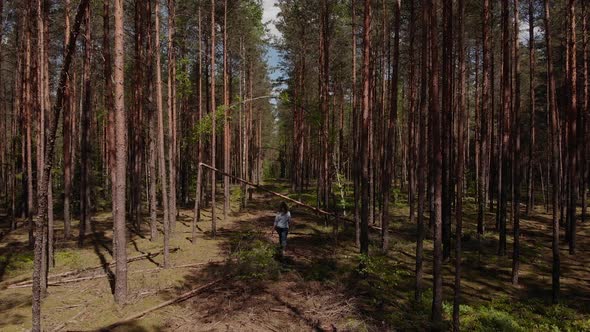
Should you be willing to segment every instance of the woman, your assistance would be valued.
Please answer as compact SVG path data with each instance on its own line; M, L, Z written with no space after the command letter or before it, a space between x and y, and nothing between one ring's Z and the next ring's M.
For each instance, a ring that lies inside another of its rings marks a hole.
M281 251L281 255L284 256L287 242L287 236L289 228L289 224L291 221L291 215L288 208L287 204L284 202L282 202L279 208L279 212L277 214L275 218L274 225L274 230L278 233L279 237L279 243Z

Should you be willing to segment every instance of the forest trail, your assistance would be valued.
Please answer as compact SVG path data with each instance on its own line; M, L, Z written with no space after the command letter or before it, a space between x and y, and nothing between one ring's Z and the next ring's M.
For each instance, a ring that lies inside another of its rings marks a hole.
M382 330L394 321L397 328L426 327L429 310L429 300L419 304L412 302L415 225L407 223L407 207L402 204L394 207L392 230L393 247L388 256L375 256L365 262L364 278L359 278L358 255L353 244L354 226L344 224L335 243L331 224L309 212L296 207L292 210L294 225L290 232L286 258L280 259L275 256L276 235L270 235L275 211L280 201L270 194L257 192L247 208L241 211L234 205L228 223L219 218L217 239L210 238L210 209L205 208L196 245L190 242L192 210L181 210L170 248L179 248L171 254L173 269L161 270L162 254L129 263L129 304L119 310L112 299L109 279L103 277L48 287L49 295L44 304L43 320L50 331L58 327L65 331L99 329L220 278L224 279L185 301L156 310L135 321L115 328L119 331L223 331L232 330L251 331L354 330ZM549 283L550 238L544 230L549 226L547 216L539 213L533 218L523 220L522 247L523 263L520 287L510 287L510 258L496 256L494 250L497 234L489 231L484 238L483 252L479 255L473 235L476 217L475 209L468 209L463 266L463 294L466 304L473 306L491 301L534 298L541 301L550 298ZM5 234L0 252L3 258L0 270L0 331L21 331L30 327L30 288L6 288L9 284L30 277L32 253L26 248L26 229L21 227L15 232ZM90 236L84 249L77 250L74 241L60 243L57 253L57 265L51 274L94 266L111 261L111 214L98 214L93 219L95 234ZM565 254L562 259L563 291L568 298L567 303L588 315L583 304L590 300L590 257L579 254L577 261ZM129 232L128 257L157 252L161 249L161 238L153 243L133 232ZM580 253L588 251L590 227L586 224L579 229ZM452 293L452 265L444 264L445 293ZM280 192L288 191L286 183L274 182L270 187ZM80 274L76 277L100 276L105 270L99 269ZM432 241L426 239L425 258L432 256ZM62 228L57 229L58 238L62 236ZM304 200L313 197L310 193L303 196ZM183 268L186 264L199 265ZM14 266L10 262L21 262Z
M92 219L95 234L88 236L84 249L77 249L75 240L63 241L63 223L57 222L56 235L60 241L56 253L56 266L49 275L75 270L85 270L84 272L49 280L48 296L43 304L43 321L48 330L93 330L102 328L218 278L241 273L211 287L182 303L165 307L114 330L154 331L167 330L193 331L242 330L293 331L315 329L326 330L353 318L352 299L343 295L344 290L315 281L305 280L310 268L323 270L316 262L328 259L336 252L331 248L330 233L324 226L317 224L318 218L303 211L293 211L296 224L289 237L289 248L283 260L273 257L277 236L271 233L277 201L270 195L257 192L246 210L239 211L235 205L227 223L219 217L216 239L210 238L210 208L204 208L196 245L190 242L192 210L180 210L175 232L170 242L171 252L172 269L162 269L161 238L152 243L145 235L150 234L147 223L141 236L128 227L129 244L127 249L129 258L151 253L148 258L128 263L130 296L125 308L117 308L111 295L111 280L103 275L112 273L113 267L87 270L112 261L112 221L110 213L97 214ZM2 233L0 272L0 331L20 331L30 328L31 302L30 287L13 288L15 283L30 278L32 267L32 252L26 247L27 229L21 226L17 231ZM58 279L66 283L51 286Z

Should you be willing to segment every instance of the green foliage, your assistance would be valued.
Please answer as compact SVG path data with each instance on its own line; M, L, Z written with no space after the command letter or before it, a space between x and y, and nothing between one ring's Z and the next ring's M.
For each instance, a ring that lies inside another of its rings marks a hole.
M190 61L188 57L184 57L179 59L177 63L176 80L176 89L178 98L189 97L192 92L190 76Z
M212 131L212 113L207 113L209 114L204 115L202 119L196 123L193 129L193 140L203 139L205 141L209 141ZM223 131L223 125L225 110L223 104L217 108L215 113L216 127L216 132L218 133Z
M487 304L475 307L464 305L460 305L461 330L472 331L581 331L590 331L590 319L580 316L574 309L561 305L550 305L538 300L515 301L507 297L500 297ZM445 305L444 308L446 316L450 317L452 313L452 305Z
M277 279L280 274L280 265L274 258L276 251L274 247L270 244L259 240L256 240L248 246L250 247L238 250L232 255L236 260L236 265L234 269L238 279L252 279L256 280Z
M360 264L359 273L366 276L368 280L371 280L374 288L381 291L386 291L397 287L402 278L409 276L409 272L406 270L396 262L392 262L387 256L381 255L374 256L360 255L359 258Z
M32 270L33 266L33 261L34 257L32 251L26 251L28 252L17 253L13 253L9 252L0 256L0 267L4 267L4 270L7 275L11 275L20 271L25 271Z

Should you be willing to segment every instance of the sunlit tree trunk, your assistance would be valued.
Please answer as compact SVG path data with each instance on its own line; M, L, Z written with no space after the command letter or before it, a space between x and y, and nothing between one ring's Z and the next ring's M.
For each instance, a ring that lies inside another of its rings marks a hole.
M113 195L116 202L116 209L114 215L114 233L113 237L116 248L115 291L114 289L115 300L117 304L122 305L126 303L127 299L127 282L126 217L125 213L126 191L126 177L127 151L125 101L124 80L124 17L123 0L115 0L114 5L114 50L115 54L114 59L114 106L116 114L115 120L116 124L115 132L116 140L116 185L113 191Z

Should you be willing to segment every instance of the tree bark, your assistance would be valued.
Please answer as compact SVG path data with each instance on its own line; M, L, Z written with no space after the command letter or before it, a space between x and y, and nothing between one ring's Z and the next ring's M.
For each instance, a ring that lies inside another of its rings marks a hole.
M430 19L430 25L429 34L432 68L429 82L430 110L430 119L432 136L430 141L432 154L432 178L434 190L433 201L434 236L433 287L432 314L431 319L434 329L441 329L442 319L442 262L443 258L442 237L442 180L443 154L441 142L442 137L441 133L443 117L441 113L439 102L439 73L438 50L438 32L436 28L438 25L438 17L436 7L437 0L428 0L428 8Z
M202 47L203 41L201 6L199 4L198 13L198 79L198 122L201 123L203 116L203 93L202 89L203 79L203 51ZM192 243L196 245L196 223L200 221L201 198L202 194L202 174L203 172L202 167L197 166L197 182L195 202L194 215L191 227ZM197 165L203 162L203 138L201 134L198 138L198 150ZM243 193L243 194L245 198L245 193Z
M569 128L568 128L569 168L568 172L569 196L567 215L567 224L569 228L569 252L571 256L576 253L576 209L579 189L578 176L578 129L577 88L577 56L576 33L576 0L569 0L568 4L569 26L569 38L568 42L569 56L568 81L569 89L568 122Z
M84 239L86 235L90 230L90 185L89 181L90 165L90 133L92 105L91 62L91 52L92 46L90 20L90 6L85 15L85 23L84 47L85 53L83 71L84 97L81 121L81 131L85 134L81 135L80 172L80 220L79 227L78 246L82 247L84 243Z
M168 0L168 94L167 98L168 104L168 127L170 147L168 151L169 165L169 179L170 183L169 198L169 220L172 232L175 228L177 212L176 199L176 182L177 174L176 170L177 146L176 137L177 133L176 96L176 70L175 33L175 0Z
M223 148L224 154L224 170L226 173L230 173L230 162L231 136L229 117L230 110L229 99L228 61L228 48L227 21L228 1L224 0L223 47L223 84L224 88L223 92L224 108L224 144ZM230 211L230 185L229 178L225 176L224 181L224 221L227 221L228 214Z
M513 152L512 158L513 162L512 168L513 176L513 200L512 204L513 216L513 233L512 284L517 286L520 267L520 203L521 171L520 156L521 152L520 105L520 71L519 48L519 13L518 8L519 4L518 0L514 0L514 36L513 40L514 66L514 108L513 113L514 117L513 126L513 142L512 146Z
M430 68L428 62L428 49L429 51L428 29L423 28L421 32L421 54L420 65L421 69L420 106L419 146L418 185L418 207L417 226L416 249L415 280L415 301L419 301L422 295L423 263L423 243L425 235L424 219L425 207L427 195L426 189L428 141L427 132L430 125L427 121L428 109L428 104L427 95L429 86L428 75ZM429 7L423 1L421 21L423 27L427 26L429 22Z
M528 217L534 209L534 169L533 165L536 136L535 89L535 42L534 29L535 25L534 18L534 0L529 0L529 61L529 103L530 119L529 138L530 136L528 163L527 168L527 180L528 182L527 187L528 197L526 213Z
M113 195L116 202L116 209L114 215L114 241L116 266L115 275L115 300L117 304L122 305L126 303L127 299L127 266L126 262L127 258L126 246L127 242L126 235L126 217L125 213L126 191L127 142L126 135L126 125L124 79L124 16L123 0L115 0L114 5L114 49L115 53L114 60L114 101L116 128L115 127L116 143L116 184Z
M371 38L370 34L371 24L371 0L364 0L364 7L363 36L363 53L362 76L363 83L362 94L362 116L360 148L358 157L361 161L361 214L360 237L360 250L361 254L368 255L369 243L368 229L370 202L369 197L369 193L371 186L369 179L369 152L370 148L369 141L369 129L371 125L370 116L370 72Z
M82 17L88 6L89 0L81 0L77 12L73 28L70 33L70 38L59 79L58 90L56 96L56 102L53 107L53 115L50 119L50 124L47 131L47 144L45 152L43 173L41 177L41 189L38 194L39 206L38 217L35 223L35 234L37 239L41 239L47 226L48 216L48 185L53 163L53 155L54 151L57 127L60 114L64 104L64 100L65 84L75 50L75 42L79 33ZM43 277L41 272L43 241L36 241L34 249L34 261L32 295L32 330L36 332L41 330L41 278Z
M550 12L549 1L544 0L544 12L545 38L547 58L548 100L550 122L551 144L552 156L551 154L552 165L551 169L552 185L552 200L553 204L552 219L552 252L553 256L552 263L552 300L554 304L558 303L560 287L560 264L559 241L559 214L560 208L559 204L560 172L560 156L558 123L559 119L557 111L557 106L555 84L555 75L553 67L553 57Z
M154 70L154 50L153 48L154 40L151 32L153 28L152 13L152 1L150 0L145 3L145 14L147 18L147 29L148 33L147 40L147 65L148 69L147 80L147 95L149 111L149 193L150 215L150 239L153 243L158 237L157 220L157 172L156 167L158 135L157 134L157 107L154 107L154 80L153 76ZM156 56L160 56L158 53Z
M389 244L389 225L390 219L389 208L389 204L391 192L391 186L394 169L395 140L398 106L398 90L399 72L398 72L400 40L400 0L394 1L394 27L395 33L393 51L393 60L391 78L391 101L389 107L389 114L386 131L386 148L384 152L385 156L385 164L383 168L384 173L382 185L383 204L382 209L383 216L381 228L381 239L382 237L381 250L387 252Z
M464 171L465 153L465 131L466 115L468 111L466 108L466 88L465 84L466 76L465 51L465 0L458 0L458 24L459 28L458 37L458 64L460 72L458 89L459 95L457 114L458 123L457 128L457 156L456 169L457 189L455 219L456 217L455 244L455 267L454 290L453 313L453 331L460 331L460 320L461 282L461 258L462 250L461 246L462 234L463 202Z
M215 0L211 0L211 43L210 66L210 87L211 117L212 121L211 132L211 164L214 168L216 165L216 111L215 88L215 43L216 37L215 8ZM216 183L215 185L216 176L214 172L210 172L211 190L211 234L214 239L216 235Z
M166 173L167 169L165 145L163 105L162 90L161 64L160 39L160 12L159 1L155 1L155 34L154 38L155 42L156 78L156 100L158 131L158 150L160 183L162 194L163 217L164 239L164 268L169 267L169 248L170 226L170 212L169 197L167 188L168 180Z

